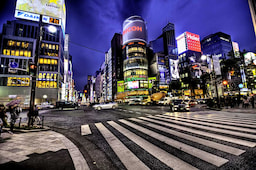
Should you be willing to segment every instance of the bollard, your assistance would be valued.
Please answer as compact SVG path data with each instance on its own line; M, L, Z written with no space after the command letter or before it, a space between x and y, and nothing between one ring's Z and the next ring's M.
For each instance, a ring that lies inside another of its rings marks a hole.
M44 116L42 116L42 127L43 129L44 121Z
M20 129L21 120L22 118L20 116L19 127Z

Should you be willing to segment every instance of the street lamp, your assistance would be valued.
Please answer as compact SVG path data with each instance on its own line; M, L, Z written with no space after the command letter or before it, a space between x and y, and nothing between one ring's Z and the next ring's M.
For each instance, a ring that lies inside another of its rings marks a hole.
M38 27L39 27L39 31L37 32L36 47L34 61L31 65L34 65L33 75L30 77L32 77L31 90L30 101L30 105L28 117L29 121L28 122L28 128L32 122L31 119L33 115L34 117L35 103L35 97L36 83L36 79L38 71L38 61L40 54L41 45L43 30L42 32L43 26L42 19L42 15L40 15ZM55 32L57 31L56 26L54 29L54 26L49 26L51 27L48 27L49 32Z

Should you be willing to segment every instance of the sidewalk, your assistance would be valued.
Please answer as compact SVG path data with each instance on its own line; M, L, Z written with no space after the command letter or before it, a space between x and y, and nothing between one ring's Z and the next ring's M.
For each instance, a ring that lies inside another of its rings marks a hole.
M71 141L61 134L50 130L50 128L45 127L42 129L33 129L29 130L19 129L15 129L13 134L9 132L9 128L4 128L4 132L0 135L0 169L7 170L16 170L45 169L49 170L64 169L72 170L73 169L89 169L89 168L83 156L79 150Z
M245 113L252 114L256 114L256 108L252 108L251 106L248 108L242 108L242 107L241 105L238 109L238 107L234 108L229 108L231 107L227 108L226 107L222 108L221 112L222 111L228 112L239 113Z

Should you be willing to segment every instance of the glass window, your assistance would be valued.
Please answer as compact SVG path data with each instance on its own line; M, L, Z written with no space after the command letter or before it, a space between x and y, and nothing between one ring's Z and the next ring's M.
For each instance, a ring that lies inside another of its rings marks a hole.
M13 50L11 50L11 55L14 56L15 56L15 51Z
M20 50L20 56L24 56L24 51L22 50Z

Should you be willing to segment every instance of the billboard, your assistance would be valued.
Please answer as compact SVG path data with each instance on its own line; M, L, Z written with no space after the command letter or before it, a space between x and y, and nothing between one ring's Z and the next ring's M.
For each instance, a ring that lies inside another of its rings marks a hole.
M256 54L251 52L248 52L244 54L244 61L246 66L248 66L248 65L256 62Z
M137 16L132 16L124 21L123 26L123 45L124 45L130 42L135 41L142 41L146 43L147 43L147 33L146 26L144 21L141 17Z
M182 34L176 38L178 51L178 54L180 54L186 51L187 50L186 41L185 33Z
M201 52L200 38L199 35L193 33L187 32L185 32L186 35L187 49L192 51Z
M193 33L187 32L186 32L182 34L176 38L178 50L178 54L180 54L188 50L199 52L201 52L200 38L199 35Z
M176 60L170 59L170 66L171 80L176 80L180 78L179 75L179 67L178 69L179 60L178 59Z
M63 3L65 3L64 0L26 0L17 0L16 5L16 10L30 12L36 14L46 15L49 16L58 18L62 18L63 16Z
M237 42L232 42L233 49L235 57L238 58L240 57L239 46Z
M128 84L128 89L135 89L139 88L139 81L129 81Z
M117 92L119 93L124 92L124 81L117 81Z

